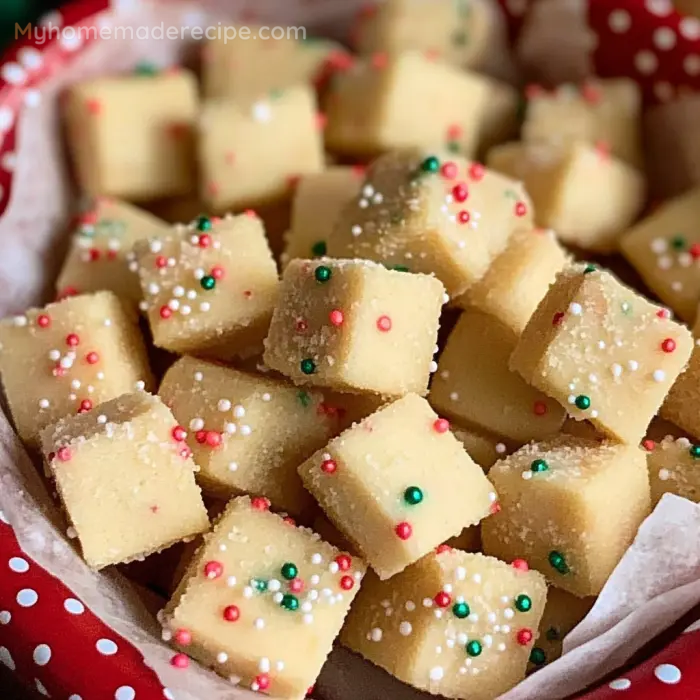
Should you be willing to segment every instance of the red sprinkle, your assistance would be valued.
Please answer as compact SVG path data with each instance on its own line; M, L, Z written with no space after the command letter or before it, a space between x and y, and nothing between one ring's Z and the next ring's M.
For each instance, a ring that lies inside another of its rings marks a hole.
M447 593L445 591L441 591L434 597L434 601L437 606L441 608L445 608L449 606L451 602L451 596Z
M220 266L214 266L211 270L211 275L214 279L219 280L223 279L225 275L225 269Z
M257 212L253 209L246 209L244 212L245 215L251 218L257 218Z
M435 550L437 554L441 554L447 552L452 551L452 547L449 545L445 543L443 543L438 546Z
M330 322L333 326L338 327L342 326L344 322L344 315L342 311L338 309L335 309L330 312L329 317Z
M501 512L502 508L500 504L501 503L495 502L491 504L490 509L490 514L496 514L500 512Z
M192 452L188 445L184 445L180 450L180 455L183 459L187 459L192 456Z
M403 521L398 524L395 529L396 535L402 540L408 540L412 535L412 526L407 522Z
M205 233L201 233L198 238L198 246L201 248L208 248L211 244L211 236Z
M271 503L266 497L254 497L251 501L251 505L253 509L260 511L267 511L270 509Z
M302 333L306 331L308 329L308 325L306 321L300 319L296 323L296 330L298 333Z
M642 441L642 446L646 451L651 452L655 449L656 444L654 440L650 439L646 439Z
M661 344L661 349L666 353L673 353L676 349L676 341L671 338L665 338Z
M601 98L601 94L600 89L596 86L590 83L585 83L581 89L581 94L585 101L591 104L596 104L600 102Z
M57 299L65 299L63 298L74 296L78 294L78 289L72 286L68 286L61 290L57 295Z
M96 115L100 113L102 108L101 102L96 99L90 99L86 101L86 105L88 110L91 114Z
M200 430L196 431L195 436L196 441L200 444L205 444L207 439L207 431L203 430Z
M192 640L192 636L190 631L186 629L182 628L176 631L173 636L174 641L178 644L182 646L186 646L190 644Z
M287 516L283 518L283 522L288 525L292 526L296 526L296 522L292 517L288 516Z
M392 322L390 317L386 315L381 315L377 320L376 325L378 329L383 332L387 332L391 330L392 326Z
M527 212L527 207L525 203L520 201L516 203L515 208L515 212L516 216L520 217L524 216Z
M319 131L323 131L326 127L328 120L327 115L319 111L315 116L315 121L316 127Z
M51 320L49 316L45 314L40 314L37 318L37 325L42 328L48 328L51 324Z
M469 175L473 180L478 181L484 177L485 173L485 167L480 163L476 162L471 164L468 171Z
M70 347L75 347L80 343L80 339L78 335L73 333L70 334L66 336L66 344Z
M224 609L223 614L224 619L229 622L236 622L240 617L240 610L238 606L234 605L229 605Z
M304 583L302 579L298 578L295 578L290 581L289 586L290 590L295 593L300 593L304 588Z
M166 256L158 255L155 260L155 264L157 268L165 268L167 265L167 260Z
M327 474L332 474L336 472L337 468L337 463L332 459L325 459L321 464L321 471Z
M173 312L172 311L169 306L165 305L160 308L160 309L159 313L161 318L165 320L171 318Z
M344 553L339 555L334 559L341 571L348 571L351 567L352 563L352 559L350 555Z
M452 195L455 201L462 203L467 200L468 196L468 190L467 185L463 183L459 183L453 187L452 191Z
M94 262L99 260L100 256L100 252L99 250L95 248L91 248L88 252L89 258L90 261Z
M214 579L218 578L223 575L224 568L222 563L215 560L213 560L206 563L204 567L204 575L209 579Z
M517 570L525 572L529 571L529 565L527 561L523 559L519 558L514 560L513 560L512 564L513 568L517 569Z
M205 439L208 446L213 448L221 446L223 440L222 436L219 432L215 431L206 431L206 435Z
M259 690L265 690L269 689L270 685L270 678L268 674L264 673L256 676L255 681Z
M451 180L457 176L458 172L458 168L456 164L452 161L448 161L441 166L441 172L444 177Z
M463 132L462 126L458 124L453 124L448 127L447 132L447 136L449 141L453 141L458 139L462 136Z
M552 326L556 326L560 325L564 318L565 314L564 312L558 312L556 313L555 313L552 319Z
M182 442L186 439L187 433L185 429L181 425L177 425L173 427L171 432L173 439L178 442Z
M700 258L700 243L694 243L689 247L689 252L692 258L696 259Z
M347 591L352 589L354 586L354 580L352 576L344 575L346 576L341 577L340 582L340 586L342 589Z
M70 448L65 446L59 448L56 454L57 458L61 461L65 462L70 460L72 456L72 452Z
M441 434L445 433L450 429L450 424L448 420L444 418L438 418L433 422L433 427L435 431Z
M90 351L86 356L86 360L88 364L94 364L98 363L100 358L98 353L94 351Z
M533 631L527 628L522 628L524 629L519 630L516 637L518 644L525 646L531 642L533 638Z
M548 411L547 404L543 401L539 400L534 402L533 407L533 411L535 415L540 416L546 415Z
M458 213L457 218L460 224L467 224L470 220L470 215L468 211L464 210L463 210Z
M671 318L671 314L669 310L667 309L659 309L656 314L658 318L665 319L669 319Z
M186 669L189 665L189 657L183 653L179 653L174 655L171 659L171 665L179 669Z
M93 402L89 399L83 399L80 404L79 412L82 413L90 411L93 407Z

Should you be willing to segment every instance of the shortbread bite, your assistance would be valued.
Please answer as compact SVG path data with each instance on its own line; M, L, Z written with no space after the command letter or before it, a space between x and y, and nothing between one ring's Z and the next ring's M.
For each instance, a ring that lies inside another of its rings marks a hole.
M288 700L302 700L315 681L338 633L366 570L362 561L338 550L310 530L299 527L268 511L264 500L244 498L233 499L193 559L177 591L165 610L166 635L181 652L194 658L226 678L236 677L246 687Z
M223 360L258 350L267 331L278 291L278 279L276 265L268 246L262 221L252 213L216 219L200 216L188 226L177 227L166 237L137 242L135 251L143 297L142 308L147 314L155 345L178 354L195 353Z
M644 446L647 450L647 460L651 490L652 506L655 506L665 493L671 493L695 502L700 502L700 445L694 444L684 437L676 438L670 435L657 442L649 440L644 442Z
M330 520L352 543L382 579L390 578L466 527L476 524L491 513L497 497L482 470L470 457L449 430L449 423L437 416L425 400L413 394L409 394L375 413L334 439L299 467L302 480Z
M562 654L563 639L584 619L592 607L595 601L594 597L580 598L558 588L552 586L548 588L547 599L535 644L530 654L529 670L534 670L559 658Z
M635 537L638 527L651 511L650 492L645 453L636 445L613 445L563 435L546 442L529 444L494 465L488 473L499 495L500 511L482 523L483 552L507 561L523 559L547 577L552 584L580 597L597 595Z
M159 399L144 392L124 395L95 407L91 412L67 417L41 431L41 446L66 514L77 536L85 560L90 567L96 569L145 557L184 539L190 538L208 529L209 519L193 474L197 469L189 449L182 440L177 422L170 411Z
M284 267L292 259L299 258L305 259L325 256L327 252L327 239L342 209L359 191L363 177L363 168L341 166L328 168L322 172L302 176L296 186L292 204L290 229L285 233L285 248L281 258Z
M556 401L526 383L518 373L509 369L509 359L517 343L517 335L493 316L472 309L463 312L448 339L431 385L429 400L439 412L460 424L470 425L520 443L553 435L560 430L565 418L565 411Z
M603 80L593 78L579 85L563 84L551 92L532 85L527 92L527 109L521 135L525 142L564 144L579 141L605 149L617 158L637 168L642 167L641 130L641 92L637 83L632 80L623 78Z
M370 166L360 194L344 208L329 239L327 252L334 257L367 258L401 270L435 274L444 284L450 297L458 296L485 274L494 260L507 246L512 234L520 228L532 229L533 207L523 187L514 181L459 157L434 155L427 151L411 149L383 155Z
M112 292L99 292L69 298L0 322L0 372L6 397L16 429L21 438L32 447L38 446L38 434L45 427L68 415L89 411L98 404L136 390L151 387L152 379L145 346L139 328L136 312L126 309Z
M668 318L668 313L621 283L609 273L590 266L577 265L563 271L538 307L523 333L510 359L510 367L520 373L527 382L560 402L571 416L579 420L589 420L600 430L612 438L632 444L638 444L677 377L685 368L693 346L691 335L686 328Z
M136 201L146 201L158 198L188 195L196 190L193 129L199 108L195 76L189 72L179 69L160 73L94 79L74 84L69 88L64 106L69 145L79 185L84 192L92 196L104 195Z
M331 41L315 39L302 40L292 36L271 38L271 28L248 24L243 26L220 27L217 37L206 42L202 50L202 78L204 95L209 100L235 99L242 102L252 102L268 93L312 82L323 75L327 63L343 65L351 59L339 45Z
M620 240L620 248L625 257L641 276L648 287L679 316L688 323L692 323L696 317L698 302L700 298L700 232L695 224L700 216L700 189L696 188L663 204L650 215L630 229Z
M201 470L197 478L206 494L225 498L244 493L267 497L275 508L298 515L311 505L310 495L304 490L296 468L338 432L338 417L319 392L299 389L277 379L255 375L190 357L179 359L166 373L159 390L160 395L187 432L187 441Z
M265 344L264 360L267 366L286 375L296 383L324 386L340 391L373 393L389 396L400 396L409 392L426 394L445 288L433 277L388 270L370 261L321 259L320 261L293 260L285 270L278 300Z
M700 415L698 415L697 407L700 400L700 341L695 339L695 344L687 367L683 373L678 377L668 393L660 410L660 417L682 428L684 432L700 441ZM696 338L700 335L700 318L693 331Z
M489 80L475 73L470 73L431 59L414 50L395 54L383 54L359 61L347 70L338 74L329 91L326 107L327 121L325 136L328 150L355 157L373 157L390 150L410 147L423 148L449 147L469 157L475 155L483 117L491 93Z
M305 174L319 172L324 168L323 141L314 93L310 86L298 85L277 93L262 95L255 101L216 100L205 104L199 119L198 151L200 170L200 195L207 208L216 213L225 213L229 210L271 204L288 198L298 177Z
M442 697L466 700L493 700L524 679L528 660L545 604L547 587L541 574L528 570L524 561L513 567L492 557L446 549L438 554L433 553L390 580L383 582L368 574L340 636L341 643L410 685Z
M473 428L453 424L451 428L454 435L462 444L472 459L487 473L491 466L500 458L514 451L515 447L510 441L504 442L500 437L491 435L484 431Z
M559 238L566 243L584 249L608 254L616 249L621 234L635 221L645 202L645 182L641 173L602 149L581 142L559 145L548 143L530 143L511 142L492 149L487 156L487 165L497 171L523 182L534 204L535 222L540 227L553 229Z
M454 301L463 308L473 306L495 317L518 335L523 331L528 321L554 281L557 273L565 267L569 260L566 252L558 242L553 231L541 229L517 231L511 238L506 248L493 262L483 277L470 288L466 294Z
M90 209L82 214L72 238L71 245L56 284L59 297L103 290L111 290L123 301L129 301L136 305L141 299L141 291L138 276L133 268L132 248L136 241L156 236L168 235L170 227L165 222L149 213L127 203L109 198L99 197L93 203Z

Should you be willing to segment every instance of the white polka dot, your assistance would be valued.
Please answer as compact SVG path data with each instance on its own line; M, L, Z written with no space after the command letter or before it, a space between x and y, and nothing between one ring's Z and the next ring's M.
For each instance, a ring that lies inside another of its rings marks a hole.
M672 100L674 96L674 88L669 82L665 81L660 81L654 84L654 93L660 102L668 102Z
M28 562L24 559L20 557L12 557L9 561L9 566L10 570L16 573L24 573L29 570L29 566Z
M24 102L26 106L33 107L38 106L41 102L41 94L39 90L35 89L28 89L25 94L24 98Z
M700 72L700 56L696 54L690 54L684 58L683 67L686 73L690 76L697 76Z
M625 690L631 687L631 681L625 678L622 678L611 681L609 684L609 687L614 690Z
M120 686L116 691L114 696L115 700L132 700L136 697L136 693L134 689L130 686Z
M671 49L676 45L677 37L673 29L669 27L658 27L653 34L653 40L654 44L658 49L666 51Z
M4 64L0 70L0 77L6 82L13 85L22 85L26 80L26 74L23 68L18 64L13 62L9 62Z
M12 110L7 107L2 107L0 110L0 132L4 132L9 131L12 127L14 123L14 114ZM2 522L7 522L4 518Z
M36 49L32 47L24 47L18 51L18 61L27 69L34 70L40 67L43 63L43 58L40 52Z
M57 11L53 11L43 15L39 21L39 26L46 27L52 25L55 27L61 27L63 23L63 18L61 14Z
M623 33L629 30L631 23L631 18L628 12L622 9L618 9L611 12L609 16L609 26L611 30L616 33Z
M658 680L666 684L675 684L679 683L682 677L681 671L677 666L670 664L661 664L654 669L654 674Z
M671 0L646 0L646 9L652 14L661 17L667 16L672 12L673 8Z
M73 27L66 27L64 31L61 33L60 44L67 51L75 51L82 45L83 41L82 33L78 31Z
M33 653L33 659L36 664L40 666L45 666L50 661L52 653L51 648L45 644L41 644L36 646Z
M173 693L168 688L164 688L163 690L163 694L166 699L167 700L175 700L175 697Z
M18 604L22 607L31 607L36 604L38 598L38 594L32 589L22 589L17 593L16 600Z
M11 620L12 616L10 612L5 610L1 611L0 612L0 625L8 625Z
M51 697L50 696L47 690L43 684L40 680L35 678L35 684L38 692L43 695L47 697Z
M0 663L2 663L6 666L11 670L14 671L16 667L13 659L8 649L5 647L0 646Z
M640 73L647 75L652 73L658 68L658 60L652 52L647 50L643 50L636 53L634 60L635 66Z
M685 38L691 41L696 40L700 38L700 20L693 17L684 17L679 24L679 33Z
M73 598L69 598L64 601L64 607L67 612L74 615L78 615L84 613L85 609L84 605L78 600Z
M81 696L77 694L71 694L73 695L69 696L68 700L83 700Z
M3 169L9 172L14 171L16 164L16 154L12 151L5 153L2 157L1 164Z
M114 641L104 638L97 640L96 646L97 650L103 655L110 656L116 654L118 650L118 646Z

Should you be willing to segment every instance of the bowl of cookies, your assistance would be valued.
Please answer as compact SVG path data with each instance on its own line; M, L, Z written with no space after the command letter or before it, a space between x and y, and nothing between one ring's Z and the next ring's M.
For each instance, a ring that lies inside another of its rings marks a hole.
M700 298L700 153L695 145L700 106L700 2L659 0L386 0L371 5L338 0L244 2L77 1L25 28L0 67L0 375L3 391L0 437L0 660L39 696L77 700L243 700L261 695L282 700L340 700L692 698L699 693L700 625L700 363L698 309Z

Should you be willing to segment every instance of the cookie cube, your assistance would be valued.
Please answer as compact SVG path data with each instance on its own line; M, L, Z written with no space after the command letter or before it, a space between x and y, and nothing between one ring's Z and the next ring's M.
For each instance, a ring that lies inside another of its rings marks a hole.
M271 38L270 28L253 25L239 26L221 27L216 37L206 42L202 51L202 77L204 96L210 100L235 99L241 101L253 101L265 94L312 82L323 74L325 65L334 58L339 63L346 55L339 45L331 41L313 39L303 40L289 35L281 38ZM247 31L249 39L243 38Z
M368 261L324 259L320 261L293 260L286 269L265 346L264 360L267 366L291 378L295 383L318 385L351 392L370 392L390 396L400 396L409 392L425 394L436 341L444 289L436 279L425 275L412 275L390 270Z
M687 363L694 342L686 328L669 319L666 311L655 306L636 292L622 284L609 273L590 266L577 265L563 271L538 307L522 334L510 360L510 368L519 372L528 383L559 401L573 418L591 421L596 428L615 439L637 445L652 418L657 412L670 388Z
M595 602L595 597L579 598L565 591L552 586L548 589L546 602L535 644L531 651L529 669L534 670L559 658L562 654L563 640L586 616Z
M448 698L468 698L472 700L493 700L524 679L529 655L545 604L547 587L542 576L522 563L516 568L491 557L446 549L438 554L433 553L391 580L383 582L368 574L341 634L341 643L404 682L435 695Z
M522 181L534 204L536 225L555 230L559 238L567 244L603 253L609 253L616 248L619 237L634 221L642 209L645 199L645 185L643 176L635 169L601 149L581 142L562 145L513 142L491 149L487 159L488 166L508 176Z
M692 444L689 439L684 437L676 438L671 434L659 441L645 440L643 444L647 452L647 462L649 473L652 506L655 507L665 493L671 493L695 502L700 502L700 445Z
M0 372L7 401L19 436L32 447L38 446L38 434L45 427L68 415L91 410L93 406L139 388L150 388L152 380L145 348L135 312L128 312L112 292L99 292L94 294L75 296L0 322Z
M310 530L299 527L268 511L260 500L245 497L232 500L192 561L178 589L165 611L166 634L183 653L173 659L174 664L188 654L226 678L235 677L252 690L269 692L274 697L302 700L316 679L338 633L362 579L365 567L361 560L344 553L322 540Z
M337 437L298 468L304 483L334 525L348 538L382 579L390 578L468 525L475 525L491 512L496 496L482 470L470 457L449 430L449 423L436 415L425 400L413 394L409 394L373 414Z
M132 258L132 248L136 241L167 234L171 228L165 222L149 213L122 201L101 197L96 199L91 209L83 214L73 235L70 249L56 284L59 297L105 290L113 291L122 301L128 301L136 305L141 299L141 291L138 277L128 265Z
M690 324L695 320L700 294L700 233L697 229L696 222L700 216L700 189L696 188L683 195L663 204L649 216L630 229L620 240L620 247L623 254L641 276L648 287L681 318Z
M323 395L294 387L276 379L258 376L190 357L184 357L177 361L165 374L159 393L188 434L186 439L201 470L197 478L207 495L223 497L245 493L267 497L275 508L298 515L311 505L311 499L303 487L296 468L337 433L338 416L327 410Z
M146 201L162 197L187 195L196 189L194 160L193 129L199 108L195 76L187 71L179 70L155 74L93 79L70 86L65 104L69 149L72 156L79 185L83 191L92 196L105 195L136 201Z
M466 309L471 305L495 317L517 335L521 334L538 305L545 295L556 276L568 263L567 253L557 241L555 234L550 230L534 229L529 231L523 230L513 234L506 249L495 259L483 277L471 287L465 295L455 300L455 304Z
M77 535L85 561L94 569L143 558L184 539L190 538L208 529L209 521L194 474L197 468L191 457L191 452L181 439L177 422L170 411L159 399L144 392L123 395L100 405L92 412L67 417L44 429L41 434L41 446L66 514Z
M580 597L597 595L636 535L638 527L651 510L649 481L645 453L636 445L614 445L564 435L547 442L529 444L494 465L488 474L498 492L500 511L482 523L483 552L507 561L523 559L547 577L552 584Z
M517 342L516 334L492 316L471 308L461 315L447 341L431 385L429 400L440 413L461 424L473 425L483 430L500 435L520 443L553 435L559 431L565 419L565 411L557 402L526 383L519 374L509 369L509 359Z
M324 168L323 141L316 110L315 95L309 86L296 86L277 94L262 96L253 103L229 100L208 102L204 105L200 119L198 148L200 167L200 195L208 209L217 213L224 213L230 210L270 204L287 198L296 179L301 175L318 172Z
M520 228L532 228L532 205L522 186L511 180L458 157L441 158L426 152L411 149L388 154L376 160L370 167L360 194L344 208L329 240L328 251L332 257L365 258L413 272L433 273L443 282L451 298L459 295L484 275L492 262L506 247L512 234Z
M482 115L486 108L490 92L488 81L477 74L464 72L445 64L433 61L418 52L411 51L392 55L379 54L371 59L357 62L353 67L337 76L330 89L327 106L326 146L332 151L354 157L372 157L389 150L409 147L430 148L451 146L456 152L471 156L476 152Z
M268 246L262 221L254 215L245 214L216 219L201 216L189 225L179 227L166 237L137 242L134 248L143 296L142 308L147 314L155 345L178 354L195 353L223 360L259 349L268 328L278 289L278 279L276 265Z
M522 137L525 142L549 142L561 145L579 141L602 148L617 158L637 168L642 167L641 134L641 93L637 83L628 79L612 79L608 80L590 79L580 85L564 84L550 92L532 85L527 92L527 110L522 129Z
M299 258L305 259L325 256L327 252L327 239L342 209L359 191L362 181L362 169L347 167L333 167L322 172L303 176L297 184L292 202L290 229L285 236L285 247L282 257L283 267L292 259Z

